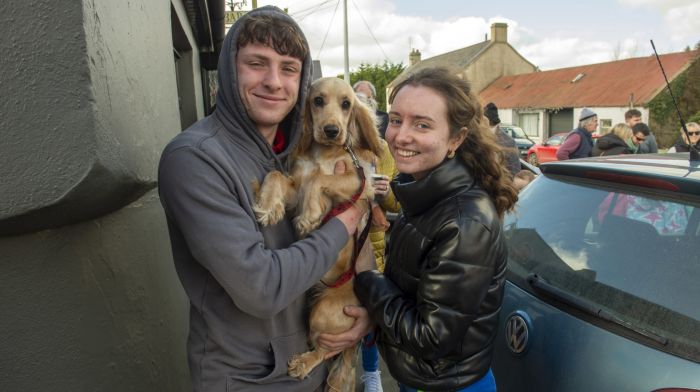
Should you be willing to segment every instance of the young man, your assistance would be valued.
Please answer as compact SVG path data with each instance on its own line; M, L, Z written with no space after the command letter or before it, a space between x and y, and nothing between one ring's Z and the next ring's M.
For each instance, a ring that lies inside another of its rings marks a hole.
M642 113L639 110L635 109L629 109L629 110L625 112L625 123L631 128L636 124L640 122L641 122Z
M645 127L649 131L645 136L643 142L639 143L637 153L654 153L658 152L658 146L655 137L651 132L648 126ZM634 129L634 126L642 122L642 115L640 111L636 109L629 109L625 114L625 121L627 125Z
M305 293L331 266L361 217L358 209L352 208L335 217L303 240L296 241L290 218L269 227L258 226L253 210L254 188L270 170L288 171L288 155L300 138L302 107L310 81L310 59L307 41L294 21L276 7L262 7L241 17L226 35L219 60L216 110L212 115L198 122L173 139L162 154L159 170L159 191L169 227L175 266L190 303L188 358L194 391L313 391L322 387L328 370L321 365L305 381L287 377L287 362L293 354L307 351L307 321L304 313ZM369 322L364 308L350 307L345 312L358 319L352 329L342 334L326 337L326 347L337 349L355 344L369 331Z
M558 160L563 160L579 158L590 157L593 146L593 142L591 134L596 131L598 124L598 118L596 113L587 108L583 108L580 114L578 127L571 132L568 135L557 151L556 156Z
M651 133L650 129L647 124L641 122L637 122L632 128L632 140L633 144L637 147L636 153L640 153L639 151L647 140L651 137Z

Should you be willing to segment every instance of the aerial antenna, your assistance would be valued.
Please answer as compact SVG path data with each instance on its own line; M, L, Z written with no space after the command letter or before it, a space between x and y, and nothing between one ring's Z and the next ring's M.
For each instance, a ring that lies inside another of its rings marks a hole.
M669 92L673 102L683 130L686 137L688 141L690 156L690 161L700 162L700 154L693 144L690 143L690 139L686 125L685 121L683 119L676 101L674 96L669 82L655 47L653 40L650 40L655 55L663 75Z

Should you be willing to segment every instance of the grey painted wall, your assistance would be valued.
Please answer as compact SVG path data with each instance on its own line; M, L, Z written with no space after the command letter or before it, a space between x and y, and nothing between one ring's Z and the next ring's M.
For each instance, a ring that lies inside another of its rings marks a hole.
M162 146L180 127L170 25L170 1L130 1L86 0L82 2L32 1L9 0L0 4L2 42L0 52L11 54L3 57L0 75L3 85L3 95L12 98L0 100L0 128L4 131L0 154L3 158L0 175L5 181L0 199L0 234L16 234L94 218L127 204L155 185L157 160Z
M174 270L164 217L155 191L157 162L164 145L181 130L171 36L171 6L185 16L180 0L134 0L127 1L99 0L68 1L40 0L0 0L0 251L0 391L191 391L185 354L188 304ZM197 115L201 117L201 80L197 56L193 56L193 82L196 90ZM190 30L186 18L180 24Z
M24 235L0 238L1 259L0 268L0 391L191 391L185 355L185 345L187 329L186 299L178 284L172 262L163 215L156 191L152 190L129 206L99 219L69 226Z

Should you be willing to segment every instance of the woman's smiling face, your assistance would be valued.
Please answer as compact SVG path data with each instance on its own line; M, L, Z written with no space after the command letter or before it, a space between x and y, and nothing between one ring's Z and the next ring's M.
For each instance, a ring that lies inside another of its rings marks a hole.
M406 85L398 91L391 106L389 117L389 124L385 136L399 172L412 175L416 180L422 179L434 168L442 163L449 151L455 151L465 136L450 140L446 101L443 96L431 88L423 86Z

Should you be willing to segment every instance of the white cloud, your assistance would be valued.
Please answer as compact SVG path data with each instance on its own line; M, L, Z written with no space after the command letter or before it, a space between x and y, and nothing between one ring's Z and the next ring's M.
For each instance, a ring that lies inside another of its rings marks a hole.
M671 39L674 43L682 45L690 41L692 46L700 41L700 3L695 3L670 9L666 13L665 20L670 29Z
M696 0L618 0L622 8L645 7L664 17L659 19L665 26L642 26L624 24L625 20L621 19L619 38L607 36L597 37L590 35L596 30L589 30L584 37L579 30L535 32L536 28L541 30L543 26L524 26L516 20L499 16L486 17L470 15L467 7L464 14L441 20L432 19L427 8L425 16L399 15L397 1L349 0L348 4L350 53L350 68L355 69L362 63L374 64L386 61L408 64L408 54L411 48L420 49L423 59L484 41L485 34L490 34L490 25L495 22L504 22L508 24L508 42L527 59L544 70L587 64L611 61L616 51L621 58L647 55L649 34L658 38L655 42L660 53L681 50L686 46L697 43L700 26L700 3ZM325 77L343 73L343 18L342 1L332 0L288 0L266 1L258 0L258 6L273 3L282 8L287 7L291 15L298 21L308 38L313 58L321 60ZM339 5L334 17L335 4Z

